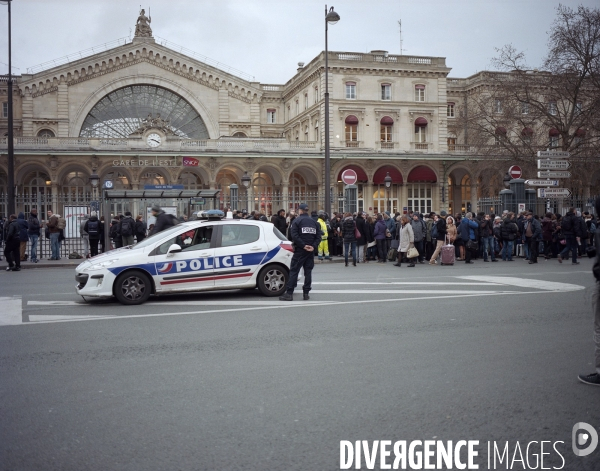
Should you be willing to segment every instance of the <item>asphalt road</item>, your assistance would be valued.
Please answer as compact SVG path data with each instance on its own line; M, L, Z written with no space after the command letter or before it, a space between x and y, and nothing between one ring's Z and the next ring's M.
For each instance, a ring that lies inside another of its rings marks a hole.
M540 261L536 266L522 261L449 266L396 267L373 263L346 268L340 264L317 265L310 301L281 302L253 291L232 291L156 298L142 306L124 307L111 300L86 304L75 295L73 269L42 269L0 274L0 320L17 325L0 325L0 470L340 470L340 440L478 440L480 469L487 469L487 442L508 443L510 452L533 441L564 442L545 458L544 466L570 470L600 470L600 449L586 457L576 457L571 450L571 430L578 421L600 428L600 389L578 383L576 374L593 372L591 293L594 285L589 259L577 266ZM518 460L512 469L524 469Z

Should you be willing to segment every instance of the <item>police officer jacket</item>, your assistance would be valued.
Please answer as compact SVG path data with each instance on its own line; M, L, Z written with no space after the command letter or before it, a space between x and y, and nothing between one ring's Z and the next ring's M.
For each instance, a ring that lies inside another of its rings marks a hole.
M321 241L322 232L320 229L319 224L306 214L302 214L297 217L294 220L291 227L291 235L295 250L298 251L303 250L305 245L312 245L316 251Z

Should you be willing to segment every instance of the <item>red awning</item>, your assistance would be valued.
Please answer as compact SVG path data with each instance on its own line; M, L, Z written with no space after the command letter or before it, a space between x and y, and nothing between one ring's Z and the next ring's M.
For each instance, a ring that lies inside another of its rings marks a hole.
M419 126L422 127L427 125L428 123L428 122L425 118L421 117L420 117L415 120L415 126Z
M549 132L549 136L560 136L560 131L555 128L551 128Z
M394 123L393 119L391 117L387 116L386 116L382 118L380 122L382 126L383 125L393 125Z
M437 182L437 177L434 171L428 167L424 166L418 166L411 171L409 175L407 180L409 183L418 182L424 182L433 183Z
M495 131L496 135L506 135L507 133L507 132L506 128L499 126L501 127L497 127Z
M524 136L532 136L534 131L530 128L524 128L521 133L523 137Z
M378 169L375 173L373 179L373 184L384 184L386 175L389 172L393 184L403 184L403 178L401 172L395 167L390 165L386 165Z
M586 134L586 130L581 128L580 128L576 130L575 135L577 137L584 137Z
M419 84L417 85L415 85L415 89L425 89L425 85Z
M345 123L351 125L358 124L358 119L357 117L353 115L349 115L345 120Z
M337 180L341 182L341 176L344 170L349 169L351 169L355 171L357 175L357 178L358 182L364 182L368 181L368 179L367 175L363 169L356 165L349 165L344 167L343 167L338 174Z

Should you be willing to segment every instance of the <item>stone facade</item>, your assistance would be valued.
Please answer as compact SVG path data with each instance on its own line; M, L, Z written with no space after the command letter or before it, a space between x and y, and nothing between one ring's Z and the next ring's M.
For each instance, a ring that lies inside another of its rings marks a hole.
M223 205L230 204L230 185L237 184L240 189L239 206L270 212L295 206L302 200L314 198L316 206L322 205L324 190L324 52L302 67L286 84L276 85L249 81L156 43L152 37L137 37L128 43L60 66L17 77L14 97L17 194L32 194L44 187L47 194L58 195L90 193L89 175L94 172L115 182L117 188L137 190L149 185L182 185L186 188L221 188ZM332 184L335 193L333 210L343 209L345 203L336 199L345 189L338 176L348 167L357 171L357 209L373 211L412 209L422 211L447 209L454 212L475 209L479 195L477 182L484 178L502 184L502 178L510 163L503 160L481 163L464 143L463 121L460 112L468 85L461 79L448 79L449 69L444 58L389 55L385 50L368 53L329 52L330 119ZM208 139L186 139L156 130L158 146L150 147L147 132L120 138L82 137L82 127L91 110L108 94L135 85L147 85L167 90L182 98L203 119ZM6 192L6 137L0 141L0 191ZM6 81L0 81L0 101L6 102ZM6 119L0 117L0 136L6 136ZM388 172L393 180L390 189L385 188L383 179ZM246 174L252 178L247 192L241 178ZM190 157L195 165L183 166L183 157ZM448 103L455 103L451 113Z

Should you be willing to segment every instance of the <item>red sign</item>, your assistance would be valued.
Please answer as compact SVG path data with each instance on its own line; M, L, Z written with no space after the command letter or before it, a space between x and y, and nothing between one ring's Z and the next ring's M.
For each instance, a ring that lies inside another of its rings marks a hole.
M356 183L358 179L358 177L356 171L352 169L347 169L342 172L342 173L341 177L343 182L347 185L352 185Z
M195 167L199 166L199 160L195 158L189 157L183 157L182 163L183 161L183 166L190 166Z
M522 170L519 166L515 165L514 165L510 167L508 172L511 177L511 178L516 179L521 178L522 174Z

